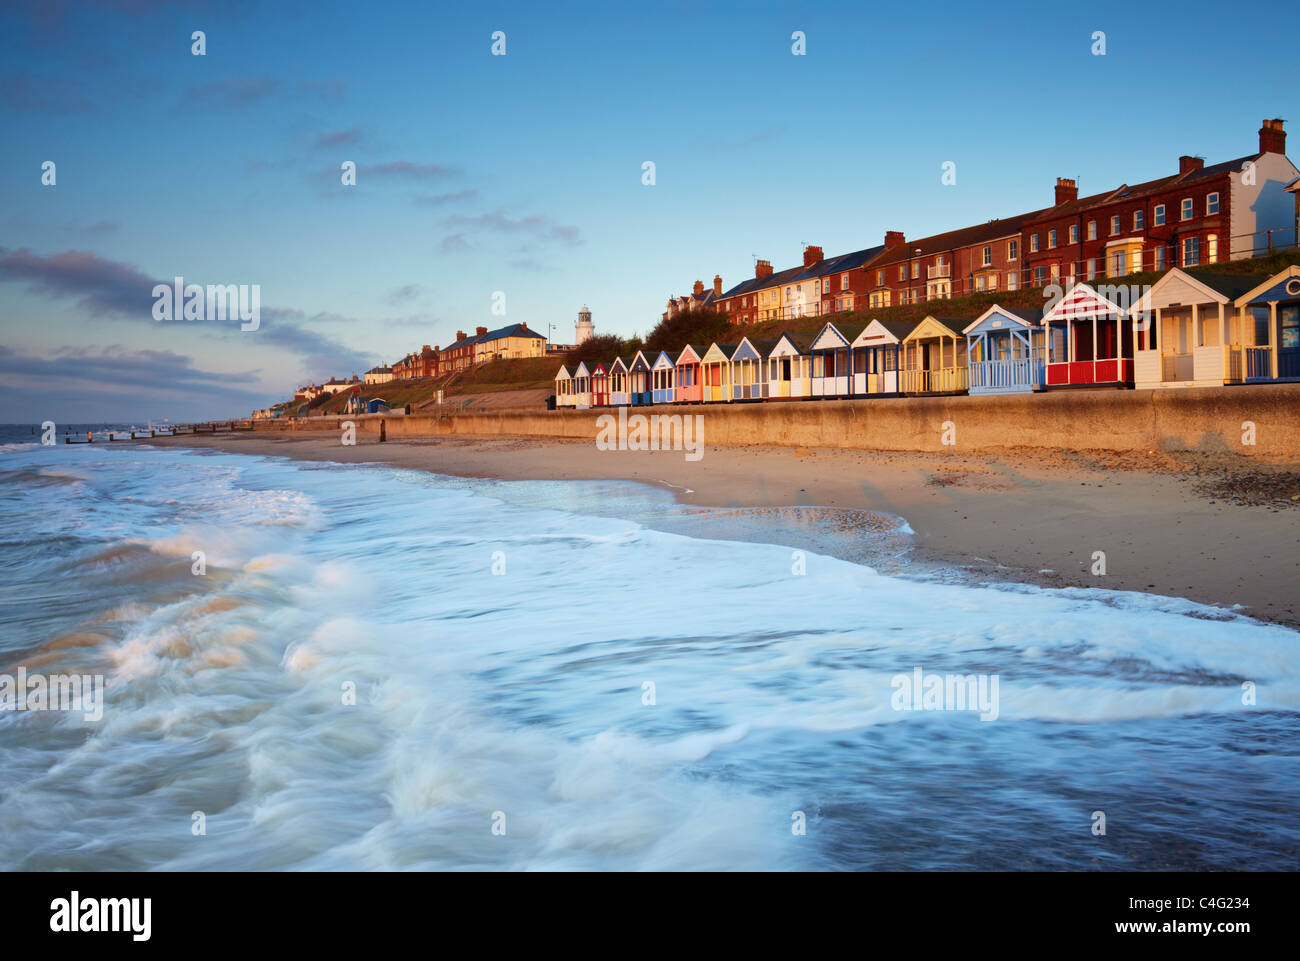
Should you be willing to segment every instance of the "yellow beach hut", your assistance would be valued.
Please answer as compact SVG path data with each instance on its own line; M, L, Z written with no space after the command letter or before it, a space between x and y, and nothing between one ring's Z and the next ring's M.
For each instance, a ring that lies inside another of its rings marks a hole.
M702 399L704 403L730 401L732 392L731 367L731 355L735 352L737 345L731 344L720 344L714 341L701 359Z
M902 342L903 362L901 392L909 394L942 393L964 393L968 386L966 327L970 325L972 318L941 318L930 315L921 320Z

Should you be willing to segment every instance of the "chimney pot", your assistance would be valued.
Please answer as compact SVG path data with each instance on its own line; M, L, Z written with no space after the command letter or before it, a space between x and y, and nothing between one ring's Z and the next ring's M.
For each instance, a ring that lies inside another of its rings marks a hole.
M809 268L823 259L823 249L819 246L814 246L810 245L804 249L804 255L803 260L805 268Z
M1265 119L1259 133L1259 153L1276 153L1285 155L1285 146L1286 136L1283 119Z
M756 279L763 279L772 275L773 269L769 260L759 260L756 262L755 273Z
M1068 178L1057 178L1055 192L1055 205L1059 206L1063 204L1077 200L1078 196L1078 190L1076 181Z
M713 281L713 290L715 298L721 296L722 292L722 278L718 275L715 274Z

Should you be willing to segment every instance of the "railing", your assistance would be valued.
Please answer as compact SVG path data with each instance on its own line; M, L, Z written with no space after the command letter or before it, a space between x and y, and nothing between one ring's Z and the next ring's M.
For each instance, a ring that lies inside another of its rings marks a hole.
M970 387L984 389L1008 388L1041 385L1044 381L1044 365L1042 361L1028 358L970 362L969 368Z
M1271 346L1248 346L1243 348L1246 360L1245 369L1245 377L1250 378L1272 378L1271 355Z
M948 278L951 276L951 263L945 263L934 266L927 267L927 279Z
M903 392L916 393L955 391L968 389L968 368L964 366L923 370L912 370L900 372Z
M1168 354L1162 355L1162 367L1161 380L1167 382L1190 381L1194 379L1193 370L1193 356L1190 352L1185 354Z

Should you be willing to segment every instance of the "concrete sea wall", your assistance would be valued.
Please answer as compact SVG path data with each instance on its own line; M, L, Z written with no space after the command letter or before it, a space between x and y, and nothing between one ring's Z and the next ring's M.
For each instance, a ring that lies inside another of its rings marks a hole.
M945 434L964 450L1013 447L1108 451L1189 450L1230 451L1272 457L1300 457L1300 387L1299 383L1159 390L1080 390L1018 395L889 398L830 401L811 400L631 408L628 414L702 414L705 448L748 444L903 451L943 451ZM313 418L302 427L329 427L351 418L362 433L378 433L381 418L389 437L443 435L548 437L595 441L601 411L514 410L383 416Z

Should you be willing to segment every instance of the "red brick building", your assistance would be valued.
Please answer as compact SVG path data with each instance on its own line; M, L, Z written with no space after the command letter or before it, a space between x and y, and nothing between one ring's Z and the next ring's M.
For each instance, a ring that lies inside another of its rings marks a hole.
M1268 182L1295 169L1285 157L1285 134L1282 120L1265 120L1259 134L1259 151L1206 168L1203 158L1181 155L1177 173L1135 185L1128 184L1057 207L1023 223L1026 264L1025 287L1124 275L1131 273L1201 265L1252 256L1278 246L1295 244L1294 231L1280 233Z

